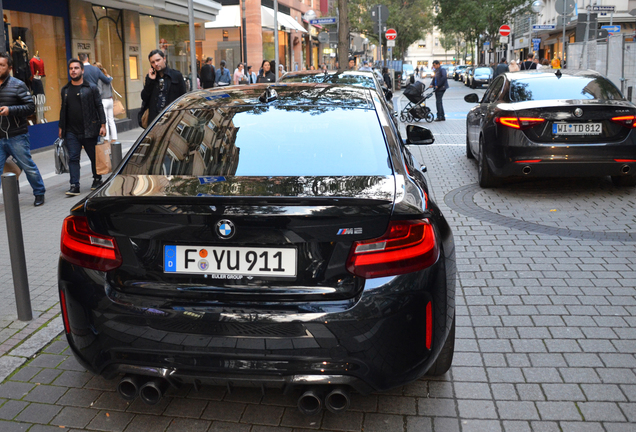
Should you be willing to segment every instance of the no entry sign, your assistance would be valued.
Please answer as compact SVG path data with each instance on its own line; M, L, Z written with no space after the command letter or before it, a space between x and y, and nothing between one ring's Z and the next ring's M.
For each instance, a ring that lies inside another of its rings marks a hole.
M507 36L511 33L511 29L509 25L503 25L499 28L499 32L501 36Z
M397 37L397 33L395 29L388 29L385 34L386 39L389 40L395 40Z

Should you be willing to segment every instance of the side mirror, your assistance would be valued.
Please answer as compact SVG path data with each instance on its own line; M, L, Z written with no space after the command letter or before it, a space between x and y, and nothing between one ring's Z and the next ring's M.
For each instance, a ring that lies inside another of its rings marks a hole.
M426 145L433 144L435 140L432 132L428 129L420 126L412 125L408 125L406 129L407 137L406 144L421 145Z
M472 103L478 103L479 101L479 97L477 94L473 93L471 94L469 94L464 97L465 102Z

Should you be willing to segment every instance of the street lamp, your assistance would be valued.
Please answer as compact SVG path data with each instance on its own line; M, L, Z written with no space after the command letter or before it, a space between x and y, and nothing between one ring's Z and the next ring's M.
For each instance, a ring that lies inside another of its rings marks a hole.
M317 17L316 13L312 10L310 9L304 14L303 19L307 20L308 22L317 18Z
M532 4L531 5L531 10L536 14L540 14L540 13L543 9L545 6L545 4L543 0L534 0ZM532 30L533 29L529 28L530 42L530 46L532 47L533 46L532 35ZM536 21L538 25L538 17Z

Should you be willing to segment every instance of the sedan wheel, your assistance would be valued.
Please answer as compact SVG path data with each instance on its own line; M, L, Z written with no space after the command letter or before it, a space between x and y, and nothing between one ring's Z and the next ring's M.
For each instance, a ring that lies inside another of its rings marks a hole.
M455 337L455 316L454 316L451 328L443 347L438 357L426 374L430 376L440 376L446 373L450 369L454 353Z
M475 158L470 147L468 133L466 136L466 157L469 159L473 159Z
M480 138L479 151L479 162L478 166L479 182L480 187L485 188L489 188L498 186L499 182L492 172L486 158L484 154L483 145L483 138Z

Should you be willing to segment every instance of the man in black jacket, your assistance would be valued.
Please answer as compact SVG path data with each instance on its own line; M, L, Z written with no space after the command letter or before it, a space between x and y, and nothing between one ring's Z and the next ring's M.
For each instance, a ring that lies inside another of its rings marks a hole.
M203 66L202 66L200 75L201 77L201 85L203 89L212 88L214 85L216 73L215 69L213 65L213 60L211 57L207 57Z
M182 75L179 71L167 67L166 63L165 54L160 50L152 50L149 55L149 59L151 67L145 78L145 84L141 94L144 107L149 110L148 121L148 125L152 122L159 113L179 97L187 92L186 85Z
M442 68L440 63L438 60L434 60L432 65L435 73L432 83L428 88L435 87L434 94L435 92L436 102L437 116L436 121L445 121L445 115L442 100L443 96L445 92L449 87L447 79L447 73L446 69Z
M98 188L102 182L102 177L96 172L95 153L95 148L99 136L106 136L105 124L106 120L100 94L96 86L87 82L83 78L83 64L77 59L71 59L68 64L71 81L63 87L61 93L62 101L59 124L59 138L65 138L69 153L70 189L65 193L70 196L80 195L80 154L83 146L91 162L93 181L91 190Z
M30 142L27 124L27 117L35 112L35 105L31 95L23 81L10 76L9 72L13 62L10 55L3 52L0 56L0 176L2 173L6 160L9 155L13 156L17 164L25 173L35 196L34 206L39 206L44 204L45 187L40 173L30 154Z

